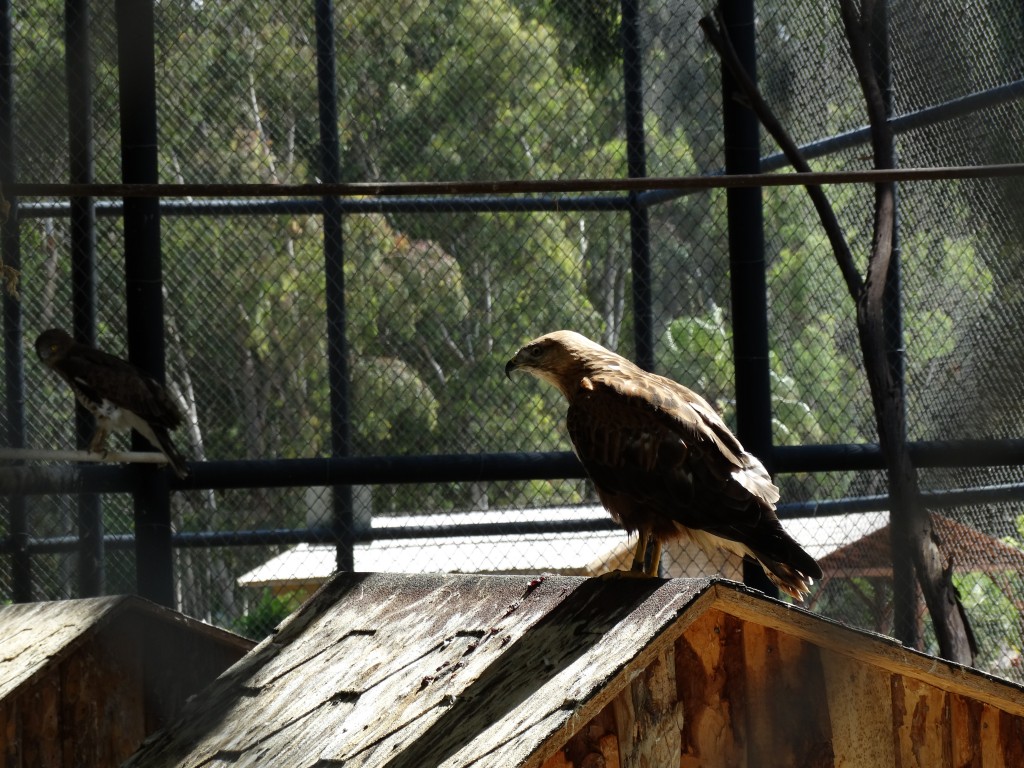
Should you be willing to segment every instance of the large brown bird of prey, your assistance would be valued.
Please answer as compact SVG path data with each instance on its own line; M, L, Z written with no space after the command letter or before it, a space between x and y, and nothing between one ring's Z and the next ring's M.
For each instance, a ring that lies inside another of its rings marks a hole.
M515 370L523 370L555 386L568 400L567 427L576 453L593 482L604 506L628 532L640 532L633 568L656 576L662 541L687 536L710 553L719 547L757 560L777 587L799 600L822 571L814 560L784 531L774 510L780 494L761 462L745 450L713 408L699 395L670 379L645 371L630 361L575 332L563 330L541 336L522 347L505 367L506 376ZM654 539L654 553L649 567L644 565L648 541Z
M115 356L76 341L62 329L49 329L40 334L35 343L37 354L42 363L54 371L68 383L80 403L95 416L97 427L88 447L91 452L105 453L105 442L110 431L136 430L165 455L178 477L185 478L188 473L184 460L172 443L169 432L183 423L181 413L162 386L129 363Z

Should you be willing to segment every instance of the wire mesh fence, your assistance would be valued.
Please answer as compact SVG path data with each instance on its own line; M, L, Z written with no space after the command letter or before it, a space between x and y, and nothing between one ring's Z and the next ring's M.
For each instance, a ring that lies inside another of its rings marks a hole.
M638 198L609 193L354 200L342 220L349 449L355 457L565 451L564 406L554 390L503 379L503 364L523 341L556 328L573 328L628 356L636 356L630 213ZM623 177L628 171L619 3L492 0L347 4L334 14L341 181L592 179ZM175 440L191 460L316 458L333 453L326 317L333 297L325 279L324 220L319 200L164 200L161 226L168 389L187 417ZM911 440L1021 438L1021 244L1018 181L996 180L906 183L898 194L908 420ZM160 181L167 183L293 184L316 181L322 172L314 18L309 3L163 2L155 5ZM607 520L586 480L412 483L399 479L351 490L357 569L600 572L624 561L632 543ZM803 188L764 189L773 439L778 446L874 443L874 418L859 351L854 308ZM172 496L177 601L190 614L257 635L331 572L338 560L324 533L334 525L333 491L320 486L176 491ZM725 191L664 195L647 205L655 368L704 394L735 424L733 334ZM884 474L847 470L779 475L788 530L827 568L811 608L869 630L893 631ZM720 63L696 24L709 9L683 0L644 0L639 6L647 173L655 177L719 173L724 165ZM1024 53L1020 8L1006 0L922 10L902 2L889 6L894 114L907 114L1018 82ZM759 4L756 29L760 88L798 143L815 143L864 126L864 108L836 7L793 0ZM66 387L36 362L30 343L47 326L70 327L75 303L69 251L76 236L64 200L25 199L20 207L26 446L75 448L74 403ZM1004 501L936 508L949 523L940 528L988 670L1021 679L1023 521L1020 504ZM70 177L69 136L81 122L68 110L62 14L50 2L14 3L16 177L21 181L56 182ZM904 167L1020 162L1024 121L1018 91L898 134L898 154ZM78 498L54 495L27 499L35 599L77 597ZM101 183L121 179L115 9L98 4L89 17L93 175ZM108 352L126 355L124 237L118 202L99 201L95 234L97 341ZM134 589L131 498L103 495L105 590ZM865 184L827 188L863 268L871 245L872 189ZM924 491L1023 485L1019 466L922 471ZM738 563L677 546L665 558L666 575L739 574ZM870 147L862 142L816 158L816 170L870 168ZM871 511L812 515L813 503L857 498ZM250 531L245 546L202 546L206 534ZM287 544L259 531L312 531ZM0 585L10 595L12 571L2 563Z

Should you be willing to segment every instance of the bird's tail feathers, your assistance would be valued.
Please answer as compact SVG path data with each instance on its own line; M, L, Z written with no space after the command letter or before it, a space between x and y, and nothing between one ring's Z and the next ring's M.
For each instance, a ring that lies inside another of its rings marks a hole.
M782 591L801 602L810 593L810 587L814 582L814 577L790 565L754 554L757 560L764 570L769 579Z
M182 479L186 478L189 473L184 458L178 451L174 445L166 428L155 428L152 430L155 441L151 440L154 444L167 458L171 467L177 476Z
M771 581L784 592L800 602L809 592L809 587L823 575L819 565L781 526L775 519L773 535L763 540L764 547L751 548L751 553L759 562Z
M761 565L769 579L781 590L795 599L802 602L814 580L822 577L821 568L807 552L783 530L778 520L774 520L774 526L770 536L762 538L759 546L712 533L705 530L688 529L688 536L710 555L718 548L726 549L740 556L754 559ZM772 557L765 553L765 548L771 551Z

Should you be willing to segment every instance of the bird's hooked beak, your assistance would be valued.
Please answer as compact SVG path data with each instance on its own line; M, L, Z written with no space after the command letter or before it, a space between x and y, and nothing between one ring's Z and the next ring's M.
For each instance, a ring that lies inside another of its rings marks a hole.
M516 358L513 358L508 361L505 366L505 372L506 378L511 379L511 373L519 368L519 364Z

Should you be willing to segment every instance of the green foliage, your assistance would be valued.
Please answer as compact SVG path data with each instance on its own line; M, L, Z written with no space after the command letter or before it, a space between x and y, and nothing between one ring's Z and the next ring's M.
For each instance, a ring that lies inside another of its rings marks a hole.
M254 640L261 640L272 632L276 626L295 610L299 605L299 601L293 596L274 596L269 589L264 588L259 599L253 607L234 622L232 629L239 634Z
M429 451L433 446L438 420L438 402L431 390L409 365L395 358L359 358L352 372L353 389L356 408L352 415L355 428L355 448L359 453L376 454L398 454Z
M440 203L432 214L345 214L343 245L352 449L359 454L567 450L560 394L533 381L504 382L502 365L523 340L568 326L630 354L629 216L621 211L455 214ZM401 0L388 4L358 0L336 7L337 83L342 180L535 179L622 177L626 172L618 2L603 0ZM324 456L331 451L325 317L339 297L326 295L322 220L314 215L185 217L169 214L161 220L168 314L178 332L168 335L169 375L197 414L202 454L213 459ZM156 4L160 179L169 182L299 183L320 176L314 28L308 3L164 0ZM853 306L803 189L765 189L774 441L779 445L873 441L875 429L856 337ZM948 227L902 226L910 416L926 422L925 394L954 368L976 320L994 301L1021 297L1018 242L1001 232L1001 250L977 246L978 187L949 185L947 194L901 188L901 205L914 194L952 224ZM685 196L650 209L659 368L700 392L733 421L735 392L725 259L725 193ZM666 3L643 6L647 156L651 175L682 175L721 168L719 61L696 31L690 5ZM864 106L846 59L835 56L836 8L785 18L767 6L757 20L762 79L785 124L799 123L803 142L862 125ZM21 180L57 181L68 175L61 6L32 0L14 6ZM22 221L26 336L50 324L70 324L66 219ZM575 481L374 488L377 511L457 510L486 504L520 506L581 501L588 486ZM303 525L307 501L282 489L175 495L178 530ZM94 4L93 13L96 178L112 182L121 173L114 4ZM100 340L108 350L124 352L123 232L115 217L100 217L98 225ZM62 384L29 367L31 410L30 443L67 447L72 405ZM863 272L871 223L871 188L833 184L828 191ZM1017 61L1016 10L986 2L970 10L1006 62ZM235 576L266 553L202 554L207 577L194 590L230 593ZM33 535L64 535L75 528L73 509L41 498ZM265 594L240 629L261 635L293 606ZM1009 610L984 580L962 586L976 606ZM985 74L981 59L957 56L947 87ZM786 499L821 495L819 482L788 475L781 480ZM106 501L109 532L131 531L127 499ZM855 581L827 599L854 604L875 587ZM843 153L813 162L819 170L847 169L863 158ZM990 152L1014 137L985 128L981 141ZM203 596L206 614L230 610L228 597ZM901 67L920 67L920 52L902 50ZM843 474L827 490L838 497L854 480ZM924 19L940 35L943 16ZM68 567L54 556L49 570Z
M726 413L731 415L732 407L727 404L733 392L734 373L730 330L726 323L725 314L721 307L716 306L708 313L701 316L676 318L669 323L666 334L662 338L662 350L658 357L666 363L665 375L683 383L695 390Z
M1005 664L1006 657L1019 657L1024 649L1020 632L1023 626L1019 598L1024 583L1018 573L987 573L958 571L953 574L953 582L971 622L974 634L987 640L980 648L976 664L980 668L994 670L1001 674L1011 674L1011 668ZM1015 677L1021 680L1022 674L1018 667Z

